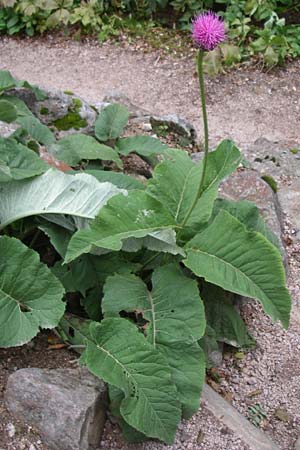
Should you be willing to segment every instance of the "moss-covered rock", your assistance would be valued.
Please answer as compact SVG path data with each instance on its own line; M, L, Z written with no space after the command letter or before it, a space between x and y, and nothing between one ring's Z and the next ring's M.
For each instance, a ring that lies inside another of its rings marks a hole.
M62 118L58 119L53 122L53 125L60 131L66 131L72 129L79 130L88 126L88 124L87 120L82 118L78 112L77 112L72 111L67 113L67 115Z

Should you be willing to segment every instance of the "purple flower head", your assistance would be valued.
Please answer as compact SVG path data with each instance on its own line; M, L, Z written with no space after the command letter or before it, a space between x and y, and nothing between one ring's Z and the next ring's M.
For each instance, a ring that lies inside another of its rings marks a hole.
M195 43L203 50L211 51L221 42L225 40L225 30L224 23L215 13L211 12L206 12L201 14L193 20L192 25L192 37Z

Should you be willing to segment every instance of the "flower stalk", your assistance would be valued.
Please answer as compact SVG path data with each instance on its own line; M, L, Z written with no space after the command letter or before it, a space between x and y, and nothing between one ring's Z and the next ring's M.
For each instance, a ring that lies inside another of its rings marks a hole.
M198 58L197 62L198 70L198 75L200 91L201 103L203 119L204 135L204 149L205 151L203 161L203 167L200 181L198 190L194 200L190 208L181 225L181 227L184 227L192 213L202 193L204 186L205 177L207 168L207 164L209 148L209 139L208 124L206 104L205 87L204 83L203 70L203 60L204 52L201 48L198 53Z
M204 80L203 73L203 63L204 51L211 51L220 43L225 39L225 31L224 24L214 12L208 12L200 15L193 21L192 28L192 37L199 49L197 63L201 102L204 131L204 149L205 151L203 161L202 171L198 189L195 198L182 223L181 228L185 226L203 192L205 185L205 178L207 169L209 146L208 121L207 118L206 101Z

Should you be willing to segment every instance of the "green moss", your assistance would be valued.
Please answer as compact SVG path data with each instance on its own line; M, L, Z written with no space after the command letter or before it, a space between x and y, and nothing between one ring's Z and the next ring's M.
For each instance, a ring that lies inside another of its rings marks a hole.
M69 112L65 117L58 119L53 122L53 125L60 131L66 131L72 128L76 130L78 130L82 128L85 128L88 124L86 120L81 117L78 113L79 112Z
M73 92L69 90L65 90L64 93L64 94L69 95L74 95L74 93Z
M41 107L40 112L41 115L48 115L49 113L49 109L45 107Z
M292 154L298 154L300 151L300 149L296 148L291 148L290 151Z
M81 117L79 113L82 107L82 101L78 98L72 98L72 103L68 109L68 113L62 118L56 120L52 124L60 131L66 131L72 128L78 130L87 126L88 124L86 120Z
M73 98L72 101L72 111L77 112L79 112L82 106L82 101L78 98Z
M160 137L166 137L169 133L169 128L167 124L153 124L152 122L152 129L155 134Z
M274 193L276 193L278 189L277 184L273 177L269 175L263 175L261 178L270 186Z

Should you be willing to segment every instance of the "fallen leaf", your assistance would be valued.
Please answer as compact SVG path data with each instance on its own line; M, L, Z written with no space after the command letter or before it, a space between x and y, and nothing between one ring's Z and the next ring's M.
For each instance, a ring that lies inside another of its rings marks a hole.
M281 421L287 423L291 421L292 419L291 415L287 412L287 410L281 408L277 408L274 413L275 417Z

